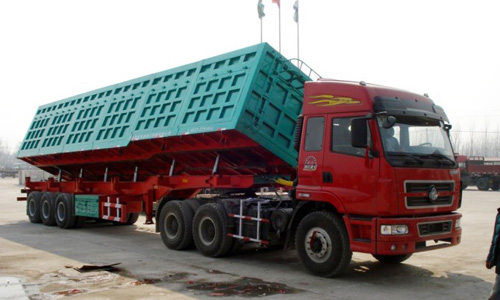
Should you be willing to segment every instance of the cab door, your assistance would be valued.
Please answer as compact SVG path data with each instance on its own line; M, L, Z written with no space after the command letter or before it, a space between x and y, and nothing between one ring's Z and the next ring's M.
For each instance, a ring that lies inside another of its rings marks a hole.
M317 199L321 197L322 176L325 136L327 117L326 115L317 115L313 116L309 116L304 119L304 127L302 137L301 148L299 152L298 171L299 179L297 189L297 198L305 200Z
M347 114L337 114L328 116L325 126L325 139L322 176L322 185L323 191L339 199L350 214L373 215L377 210L377 196L380 159L366 153L368 150L361 148L356 148L351 145L351 120L356 117L361 117ZM373 132L369 127L368 134L369 145L372 140Z

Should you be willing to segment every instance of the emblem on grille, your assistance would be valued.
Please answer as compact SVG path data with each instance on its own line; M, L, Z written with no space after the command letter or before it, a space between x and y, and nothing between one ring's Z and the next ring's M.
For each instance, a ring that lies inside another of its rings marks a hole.
M439 196L436 188L433 184L432 186L429 187L429 193L428 197L431 202L433 202L437 200Z

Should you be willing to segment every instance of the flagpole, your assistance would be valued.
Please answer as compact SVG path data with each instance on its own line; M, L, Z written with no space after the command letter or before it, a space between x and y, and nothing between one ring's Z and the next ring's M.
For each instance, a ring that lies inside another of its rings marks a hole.
M260 20L260 26L261 24L260 28L261 26L260 30L261 28L260 33L260 41L262 44L263 40L263 21L261 17Z
M299 65L299 60L300 56L299 53L300 47L300 43L299 26L299 19L298 14L299 0L296 0L297 6L297 56L298 62L297 62Z
M264 9L264 5L262 4L262 0L259 0L258 3L257 7L258 15L260 19L260 41L262 44L263 40L263 17L265 16Z
M281 54L281 10L280 5L278 5L279 7L279 51Z
M300 67L300 55L299 53L300 47L299 22L299 0L296 0L293 7L295 11L294 16L294 20L297 24L297 66Z

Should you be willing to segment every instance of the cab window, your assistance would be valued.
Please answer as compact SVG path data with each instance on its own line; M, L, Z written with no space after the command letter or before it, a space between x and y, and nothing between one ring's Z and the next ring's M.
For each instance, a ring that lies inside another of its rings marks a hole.
M354 118L334 118L332 122L332 126L331 151L334 152L344 154L360 156L364 156L366 149L356 148L351 145L351 120ZM368 132L368 143L371 144L370 134Z
M304 151L321 151L323 143L324 126L325 120L324 122L324 117L312 117L308 118L306 131L305 142L305 146Z

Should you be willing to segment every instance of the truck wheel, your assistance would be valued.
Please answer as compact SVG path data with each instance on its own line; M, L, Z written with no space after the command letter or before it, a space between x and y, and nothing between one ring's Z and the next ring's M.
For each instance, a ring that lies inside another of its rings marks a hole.
M197 210L201 205L200 201L197 199L187 199L189 200L184 200L184 203L188 204L188 205L192 211L193 215L194 216Z
M66 229L73 228L77 222L76 218L73 214L72 196L73 195L69 194L62 193L57 196L56 200L55 211L55 217L57 225L61 228Z
M478 189L482 191L487 191L490 187L489 179L484 177L479 179L478 179L476 183Z
M494 182L492 185L491 189L494 191L496 191L500 190L500 182Z
M29 219L31 223L40 223L42 222L40 210L41 204L41 199L42 193L38 192L32 192L28 195L27 200L27 214Z
M232 238L228 236L228 221L222 205L215 203L208 203L201 206L197 211L194 217L193 224L193 238L196 246L203 255L211 257L219 257L228 253L232 245Z
M139 217L139 213L130 213L128 214L127 223L126 221L125 225L132 225L136 223Z
M160 214L159 225L162 240L169 249L180 250L187 248L192 245L193 241L192 232L193 214L190 207L182 201L174 200L165 204L162 209Z
M351 259L352 255L349 244L349 240L347 232L340 218L332 213L321 211L317 211L309 214L302 219L297 228L295 242L299 258L308 271L316 275L326 277L332 277L341 274L346 271Z
M124 223L123 223L116 221L112 221L112 224L117 226L121 226L123 225L127 226L132 225L136 223L139 217L139 213L129 213L127 217L127 221Z
M52 226L56 225L55 214L55 202L57 194L47 192L42 194L41 199L41 212L40 210L41 220L45 226Z
M373 257L377 259L379 262L387 264L398 264L408 259L413 255L411 254L404 254L400 255L373 255Z

